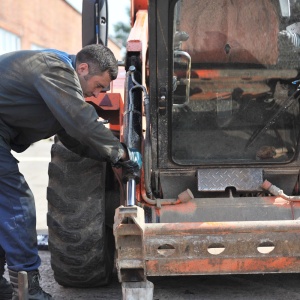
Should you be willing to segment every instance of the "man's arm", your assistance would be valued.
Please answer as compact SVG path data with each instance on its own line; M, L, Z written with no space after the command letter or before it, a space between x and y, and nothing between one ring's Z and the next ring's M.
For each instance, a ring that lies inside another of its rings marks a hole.
M92 159L99 160L99 154L95 150L88 147L82 144L77 140L67 134L65 130L62 130L57 133L57 136L59 140L66 148L75 153L83 157L91 158ZM129 159L127 153L127 151L124 151L124 155L121 159L121 161Z

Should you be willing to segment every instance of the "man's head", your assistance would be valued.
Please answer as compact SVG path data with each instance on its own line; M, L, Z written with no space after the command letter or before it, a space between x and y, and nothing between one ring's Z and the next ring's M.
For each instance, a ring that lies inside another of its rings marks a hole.
M85 97L89 97L93 96L97 97L101 90L109 86L110 82L116 78L118 73L118 67L117 62L111 50L103 45L97 44L92 44L84 47L81 51L77 53L76 58L76 71L78 75L83 92Z

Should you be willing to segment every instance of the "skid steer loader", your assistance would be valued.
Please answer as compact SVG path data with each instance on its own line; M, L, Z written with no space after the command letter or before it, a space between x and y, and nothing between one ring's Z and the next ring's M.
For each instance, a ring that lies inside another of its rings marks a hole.
M300 272L300 227L299 156L300 2L295 0L131 0L132 27L126 46L125 68L107 92L94 99L88 99L102 117L109 120L111 128L122 141L140 150L143 155L143 167L139 181L123 182L120 170L114 170L110 165L79 157L68 151L58 142L52 147L52 160L49 166L48 212L49 244L55 279L63 286L90 287L108 284L115 264L119 280L123 287L123 299L132 299L129 294L139 287L142 292L136 299L151 299L151 284L147 279L153 276L227 274L286 273ZM106 42L107 1L85 0L83 8L83 30L87 30L84 43Z

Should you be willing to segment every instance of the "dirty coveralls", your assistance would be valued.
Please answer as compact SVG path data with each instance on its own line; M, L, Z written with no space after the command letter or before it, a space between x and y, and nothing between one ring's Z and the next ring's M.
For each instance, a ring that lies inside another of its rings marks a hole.
M0 56L0 256L6 256L8 268L14 271L30 271L38 269L40 262L37 245L35 204L33 195L23 176L19 171L17 161L10 151L22 152L33 143L57 134L62 142L71 150L83 156L115 163L122 157L124 150L117 138L101 122L97 121L98 116L94 108L89 104L85 102L78 77L75 71L75 57L53 49L38 51L19 51L6 54Z

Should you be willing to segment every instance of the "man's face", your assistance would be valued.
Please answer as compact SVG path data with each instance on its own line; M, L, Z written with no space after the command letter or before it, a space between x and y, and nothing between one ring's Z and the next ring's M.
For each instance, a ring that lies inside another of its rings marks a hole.
M87 64L83 63L78 66L76 70L79 78L80 84L85 98L86 97L93 97L91 96L97 97L102 90L107 87L108 87L111 81L108 70L100 75L89 75L89 68Z

